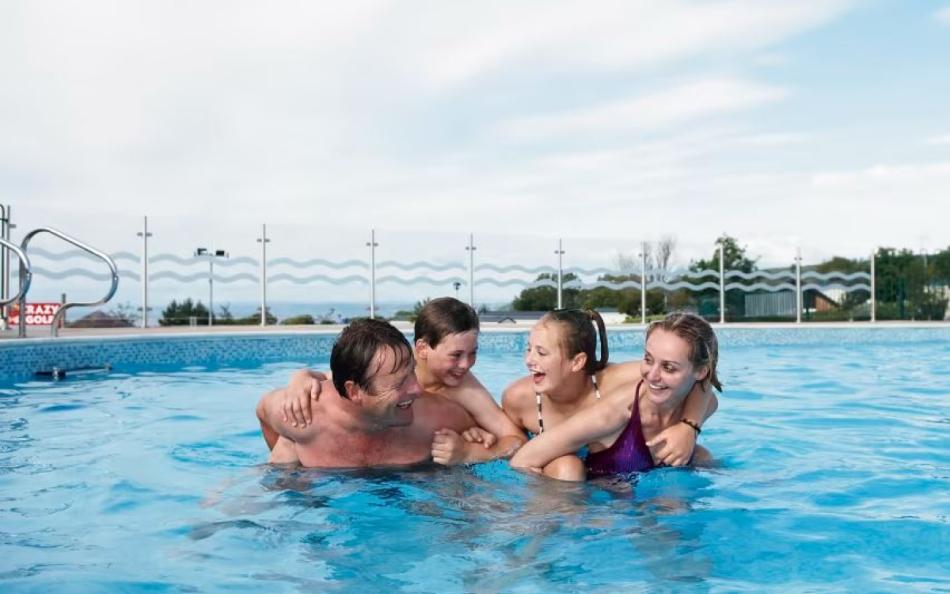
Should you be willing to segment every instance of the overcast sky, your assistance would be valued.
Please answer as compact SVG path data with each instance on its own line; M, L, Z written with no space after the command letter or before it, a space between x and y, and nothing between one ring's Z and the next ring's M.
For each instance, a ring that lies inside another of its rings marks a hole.
M858 257L878 245L933 249L950 245L950 3L906 0L544 1L415 2L77 1L4 0L0 29L0 201L11 205L20 230L53 224L110 250L133 249L142 215L150 215L157 238L188 246L198 242L248 246L264 222L278 234L358 235L360 249L372 227L411 239L419 231L641 241L672 234L680 242L682 259L706 254L723 231L736 236L765 261L788 262L799 245L811 260L837 254ZM434 245L415 259L439 252Z

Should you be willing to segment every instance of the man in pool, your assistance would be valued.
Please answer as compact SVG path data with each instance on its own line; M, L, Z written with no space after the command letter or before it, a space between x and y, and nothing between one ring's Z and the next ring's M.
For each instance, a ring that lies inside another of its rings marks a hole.
M256 408L265 441L271 449L270 463L299 463L303 466L333 468L408 465L430 461L434 454L433 438L439 431L448 430L460 433L474 426L474 422L461 406L444 398L423 393L416 379L412 348L404 335L388 322L362 318L346 327L333 346L330 362L332 380L324 380L319 401L313 403L313 423L297 427L285 420L282 405L283 388L265 394ZM470 443L472 449L485 446Z

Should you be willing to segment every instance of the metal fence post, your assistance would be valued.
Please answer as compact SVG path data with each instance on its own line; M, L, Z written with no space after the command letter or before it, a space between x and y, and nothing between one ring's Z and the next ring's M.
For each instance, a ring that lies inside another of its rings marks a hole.
M796 250L795 264L796 270L796 323L801 323L801 314L803 302L803 298L801 284L801 251L799 247Z
M267 267L266 244L272 241L267 237L266 228L266 224L262 224L262 236L255 241L261 244L261 271L260 275L261 293L261 327L267 326L266 311L267 313Z
M371 248L370 271L370 318L375 320L376 298L375 267L375 250L378 244L375 240L375 229L371 229L371 241L365 245Z
M724 257L724 241L720 241L719 248L720 281L720 321L719 319L720 324L725 324L725 280Z
M871 251L870 260L871 291L870 300L870 322L876 322L876 278L875 269L876 249Z
M473 234L469 234L469 245L465 248L469 253L469 287L470 291L469 300L469 305L473 308L475 308L474 290L474 251L477 249L474 244Z
M137 233L136 235L143 238L143 245L141 265L141 281L142 295L141 299L142 305L142 315L141 328L148 328L148 238L153 235L148 230L148 216L143 216L143 231Z
M641 242L641 250L640 254L641 262L641 321L644 326L647 322L646 299L646 247L645 242Z
M562 248L562 239L558 239L558 247L555 252L558 256L557 285L557 308L562 310L563 306L562 296L563 282L563 275L562 256L565 253Z

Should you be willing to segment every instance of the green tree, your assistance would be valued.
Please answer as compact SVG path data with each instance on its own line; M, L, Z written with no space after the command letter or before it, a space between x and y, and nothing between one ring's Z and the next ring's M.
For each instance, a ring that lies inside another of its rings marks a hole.
M728 235L723 235L715 241L716 248L711 258L707 260L702 259L692 262L689 267L690 271L695 272L706 270L720 270L719 252L722 245L723 259L723 266L725 271L739 271L747 273L755 272L757 259L750 258L747 254L747 247L739 244L738 240ZM726 317L730 319L740 318L745 315L745 292L737 290L726 292L725 300L726 312ZM711 316L718 311L718 290L707 289L698 293L697 297L700 315ZM711 277L688 277L683 279L698 284L709 281Z
M189 297L180 303L173 299L163 311L158 323L162 326L185 325L190 324L190 319L194 317L201 323L207 323L209 313L207 309L200 300L195 305Z
M512 303L512 309L516 311L549 311L557 308L557 291L556 287L542 286L541 287L527 288L522 290ZM567 273L562 276L562 307L567 308L575 308L581 306L579 289L563 287L570 282L578 279L577 275L573 273ZM536 280L551 280L556 282L557 277L555 273L542 273Z
M746 246L740 246L737 239L727 235L723 235L715 241L716 248L711 258L707 260L701 259L690 264L689 269L695 272L703 270L711 270L718 271L720 267L719 258L719 246L723 247L723 262L725 271L736 270L748 273L757 270L756 259L748 258Z

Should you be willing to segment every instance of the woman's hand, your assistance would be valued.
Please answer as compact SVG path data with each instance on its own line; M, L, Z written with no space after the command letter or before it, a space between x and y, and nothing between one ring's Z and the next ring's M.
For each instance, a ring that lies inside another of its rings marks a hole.
M696 443L697 433L689 424L680 422L668 427L646 443L650 449L652 457L657 464L665 464L671 466L684 466L690 462Z
M321 381L328 379L326 374L305 369L294 372L281 400L281 408L284 422L288 422L295 427L306 427L312 422L312 413L311 402L316 402L321 392Z

